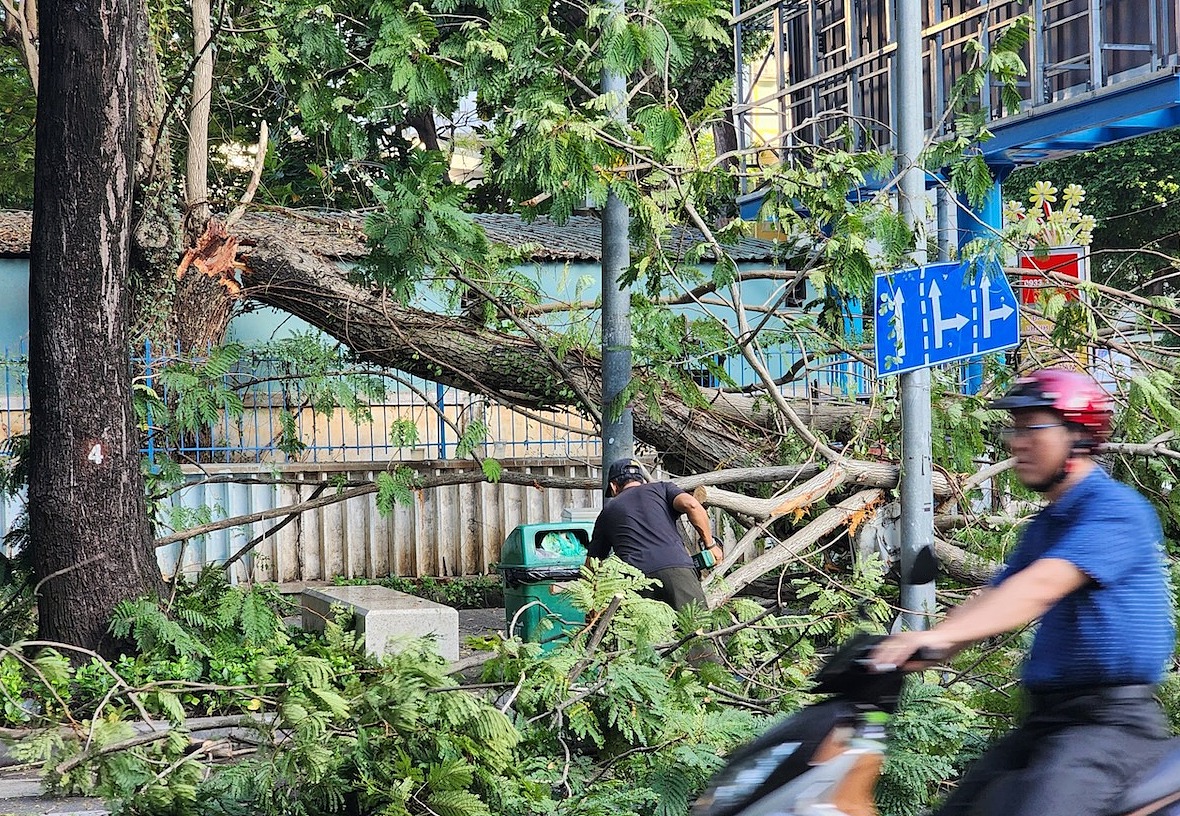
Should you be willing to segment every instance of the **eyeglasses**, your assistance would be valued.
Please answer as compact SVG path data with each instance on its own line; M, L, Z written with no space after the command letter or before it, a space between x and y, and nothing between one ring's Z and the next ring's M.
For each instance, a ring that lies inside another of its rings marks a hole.
M1002 440L1006 442L1019 438L1023 438L1028 436L1037 431L1053 428L1064 427L1064 423L1043 423L1041 424L1033 424L1025 426L1006 426L999 429L999 433Z

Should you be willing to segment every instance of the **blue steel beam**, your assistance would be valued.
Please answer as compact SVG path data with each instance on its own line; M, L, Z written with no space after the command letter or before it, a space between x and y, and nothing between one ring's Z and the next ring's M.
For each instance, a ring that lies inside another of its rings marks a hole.
M994 137L982 146L984 157L990 167L1002 177L1012 168L1095 148L1180 125L1180 73L1174 69L1140 80L1127 80L1100 91L1090 92L1051 104L1033 107L1022 113L1004 118L990 125Z

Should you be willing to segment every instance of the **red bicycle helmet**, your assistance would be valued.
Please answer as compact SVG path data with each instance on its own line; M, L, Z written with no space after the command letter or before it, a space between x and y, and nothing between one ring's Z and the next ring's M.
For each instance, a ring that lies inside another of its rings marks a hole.
M1080 426L1097 445L1110 437L1113 405L1110 395L1087 374L1063 369L1043 369L1019 379L1005 395L989 404L991 408L1012 411L1036 408L1048 408L1060 414L1065 422Z

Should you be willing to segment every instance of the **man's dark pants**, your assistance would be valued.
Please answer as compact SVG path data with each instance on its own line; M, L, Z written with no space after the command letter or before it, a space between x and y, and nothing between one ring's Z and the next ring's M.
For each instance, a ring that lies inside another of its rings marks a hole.
M659 580L660 585L640 594L662 601L678 611L690 603L696 603L703 609L707 609L707 603L696 570L688 567L671 567L654 571L647 576Z
M1151 685L1098 687L1062 694L1029 695L1031 711L1022 725L1002 738L969 769L961 782L938 812L939 816L1097 816L1105 815L1128 785L1150 769L1169 747L1167 722Z

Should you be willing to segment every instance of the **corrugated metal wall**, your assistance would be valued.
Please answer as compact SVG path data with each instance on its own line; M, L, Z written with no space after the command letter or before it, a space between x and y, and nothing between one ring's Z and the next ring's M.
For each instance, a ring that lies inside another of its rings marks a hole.
M504 538L518 524L561 520L564 507L599 508L602 502L601 490L548 489L483 482L434 488L416 493L413 505L397 505L391 514L382 517L372 494L306 512L256 547L252 556L240 564L233 577L283 583L328 580L336 576L375 578L396 575L408 577L473 575L491 573ZM349 480L373 480L378 470L331 470L321 465L313 470L281 469L275 476L308 481L308 485L195 484L173 497L173 505L196 511L203 506L212 507L215 520L290 505L311 499L315 486L336 475ZM160 561L164 574L173 574L179 565L186 572L194 572L206 564L223 560L283 520L276 518L222 531L198 539L161 548ZM573 461L503 461L504 466L531 473L572 477L597 476L598 468ZM410 465L425 476L454 470L455 462L423 462ZM194 480L227 473L258 474L257 467L207 468Z

